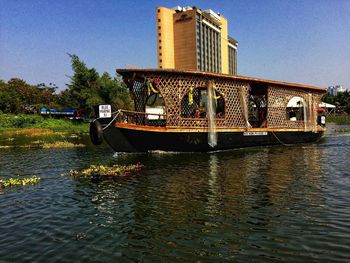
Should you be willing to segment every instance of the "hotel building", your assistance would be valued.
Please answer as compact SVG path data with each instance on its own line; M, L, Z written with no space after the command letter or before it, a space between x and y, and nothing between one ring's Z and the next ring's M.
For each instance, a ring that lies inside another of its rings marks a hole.
M330 94L334 96L335 96L339 93L347 91L346 90L345 88L339 85L335 85L337 86L329 86L327 90L328 94Z
M228 35L228 26L227 19L223 16L210 10L201 10L195 7L178 7L170 9L163 7L157 7L156 12L157 37L158 59L158 68L169 69L194 70L214 72L237 75L237 52L238 42Z

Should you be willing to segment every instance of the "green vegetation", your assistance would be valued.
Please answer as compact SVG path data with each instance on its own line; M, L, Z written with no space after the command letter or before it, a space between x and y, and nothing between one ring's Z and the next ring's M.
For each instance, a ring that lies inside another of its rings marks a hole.
M81 133L88 132L89 128L89 124L81 121L70 120L66 119L61 119L45 118L39 115L31 114L20 114L16 115L12 114L0 114L0 130L19 129L31 129L35 128L46 129L56 131L64 131L74 133Z
M85 146L82 133L88 133L89 129L89 124L80 120L56 119L49 116L43 117L39 115L41 108L54 109L59 111L65 109L73 109L77 111L81 117L93 117L93 106L102 103L110 104L115 108L119 108L130 109L132 104L131 96L126 86L120 77L111 78L108 73L103 73L101 77L94 68L89 68L75 55L69 55L72 65L73 75L66 89L58 93L56 85L51 83L47 85L43 83L36 85L31 85L20 79L16 78L12 78L7 82L0 80L0 149L18 147L56 148L71 147L81 147Z
M61 148L82 147L86 146L86 140L89 129L89 123L76 120L61 119L45 118L38 115L30 114L21 114L17 115L11 114L0 114L0 149L17 147L32 148Z
M128 109L131 107L132 103L131 97L126 86L120 78L111 78L109 74L105 72L100 76L94 68L89 68L75 55L69 55L72 62L72 66L74 74L71 78L71 82L68 86L68 89L61 94L61 104L69 105L70 107L84 110L86 115L91 115L92 107L97 104L105 103L113 105L116 108L121 108Z
M327 93L327 94L323 96L322 101L335 105L337 113L345 113L350 114L350 91L346 90L345 92L337 92L339 93L335 96Z
M40 148L44 149L85 147L87 144L81 139L84 138L75 134L68 134L64 132L53 132L49 130L41 129L23 129L25 130L13 131L5 131L0 134L0 140L2 141L0 144L0 149L17 148Z
M56 87L52 86L47 86L44 84L39 84L34 86L28 84L23 80L16 78L11 78L7 83L1 80L0 81L0 112L7 113L12 113L16 114L21 113L31 113L38 112L38 109L44 105L49 105L52 107L57 106L55 102L56 95L54 94Z
M72 170L68 173L72 176L79 177L92 178L99 179L105 177L117 177L126 176L128 175L132 172L140 170L143 166L144 165L138 164L134 165L129 165L125 166L117 165L110 166L98 165L92 165L88 168L77 171L76 170Z
M350 122L350 115L337 115L331 116L331 115L326 117L326 122L330 123L343 124L349 124Z
M34 175L34 176L27 178L14 178L4 179L0 179L0 188L14 187L17 186L25 186L30 184L32 185L38 183L41 179L38 177Z
M333 131L343 133L350 132L350 129L342 128L344 129L336 129Z
M46 149L57 148L66 148L81 147L85 147L85 145L81 144L74 143L66 141L55 141L57 142L45 143L45 142L41 144L42 148ZM39 142L40 144L40 141Z
M102 103L110 104L117 108L121 108L130 109L132 104L131 97L127 88L120 77L113 78L107 73L103 73L101 77L94 68L89 68L80 60L78 56L69 54L72 64L72 68L74 73L66 89L56 94L57 86L51 83L47 85L43 83L35 85L31 85L20 79L16 78L12 78L7 82L0 80L0 113L10 113L14 114L29 113L39 113L40 109L44 107L49 109L53 108L60 110L67 108L78 110L84 116L92 116L92 106ZM21 127L23 121L19 119L15 126ZM29 121L35 122L39 119L34 118Z

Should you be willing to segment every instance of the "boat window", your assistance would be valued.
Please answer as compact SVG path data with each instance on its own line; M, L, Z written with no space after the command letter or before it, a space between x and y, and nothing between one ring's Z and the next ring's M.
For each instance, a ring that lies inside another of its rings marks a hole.
M249 122L252 127L266 127L267 107L266 99L266 95L264 94L262 95L250 95L249 97L248 112L248 118Z
M149 120L160 120L165 119L165 116L162 114L165 114L165 105L163 97L158 93L154 93L148 97L146 103L145 112L149 114L145 117Z
M154 93L148 97L146 102L146 106L153 107L161 106L165 106L163 97L158 93Z
M249 91L248 112L248 121L251 126L252 127L257 128L266 127L267 123L267 89L268 89L267 85L259 83L251 83Z
M304 112L305 114L304 105L305 107L304 99L300 97L296 96L294 97L292 97L289 101L286 108L286 119L292 121L300 121L304 120Z
M196 88L189 91L183 98L181 102L181 117L186 118L207 118L208 99L207 90L206 88ZM216 91L215 92L215 104L214 102L216 117L219 118L224 118L225 110L225 101L223 95Z

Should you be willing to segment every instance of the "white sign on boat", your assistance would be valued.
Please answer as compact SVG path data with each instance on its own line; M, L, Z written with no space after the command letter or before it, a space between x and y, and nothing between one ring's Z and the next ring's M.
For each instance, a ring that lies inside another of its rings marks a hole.
M111 105L99 105L99 117L102 118L111 118L112 114L111 107Z
M264 136L268 134L267 132L244 132L243 135L246 136Z

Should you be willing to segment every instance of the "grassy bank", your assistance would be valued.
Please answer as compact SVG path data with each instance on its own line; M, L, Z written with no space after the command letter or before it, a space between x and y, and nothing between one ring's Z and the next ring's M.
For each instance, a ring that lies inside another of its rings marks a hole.
M350 124L350 115L337 115L333 116L327 116L326 118L326 122L330 123L343 124Z
M31 129L41 129L60 132L80 133L84 133L88 132L89 128L89 124L82 121L63 119L45 118L39 115L29 114L31 115L21 114L17 115L11 114L0 114L0 131L8 130Z
M83 147L89 143L88 139L89 124L85 122L65 119L44 118L38 115L28 115L22 114L18 115L8 114L0 114L0 149L13 148L41 148L45 149L56 148L60 148Z

